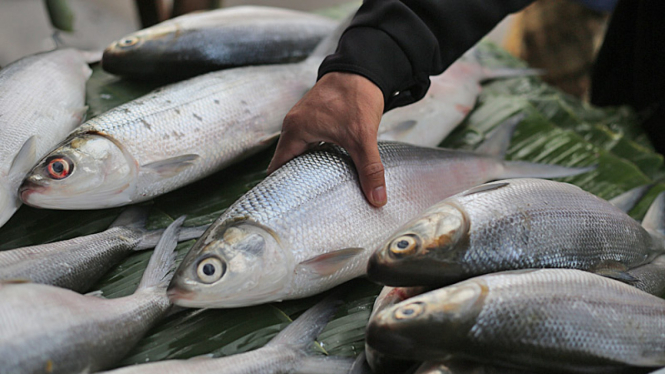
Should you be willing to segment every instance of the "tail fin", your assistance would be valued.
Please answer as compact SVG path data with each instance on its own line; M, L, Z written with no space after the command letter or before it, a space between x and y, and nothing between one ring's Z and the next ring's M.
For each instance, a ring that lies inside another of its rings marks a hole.
M637 204L647 193L654 185L655 183L639 186L623 193L607 201L613 205L617 207L623 211L627 213L633 208L637 205Z
M523 113L519 113L509 118L499 125L489 134L486 139L476 150L476 152L500 158L504 158L517 125L527 116Z
M144 227L148 216L148 209L143 206L133 206L124 210L116 219L111 225L110 227L121 227L142 228Z
M278 345L285 344L294 345L304 350L308 348L318 336L335 313L342 302L340 292L337 291L325 298L317 304L305 312L282 331L267 344L270 345Z
M157 245L153 254L150 259L137 290L142 290L155 287L160 288L166 288L168 285L173 274L175 264L176 254L174 251L177 245L177 240L180 228L186 216L182 216L167 227Z
M197 239L203 235L210 225L206 225L191 227L181 227L176 241L180 242L195 239ZM142 236L140 243L134 249L138 251L153 248L155 247L162 236L164 230L159 230L147 231L143 237Z
M332 53L336 50L339 40L346 29L350 25L351 21L357 10L356 10L342 21L332 33L321 41L310 55L307 60L309 62L315 61L318 64L322 60L328 55Z
M654 201L649 208L642 222L642 226L646 229L655 232L659 233L661 235L665 236L665 192L661 192Z

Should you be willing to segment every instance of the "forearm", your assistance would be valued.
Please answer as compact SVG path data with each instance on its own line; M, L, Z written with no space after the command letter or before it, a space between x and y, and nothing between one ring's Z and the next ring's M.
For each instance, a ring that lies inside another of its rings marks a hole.
M507 15L523 8L534 0L365 0L349 27L343 35L336 53L326 58L319 70L319 77L331 71L343 71L363 75L377 85L384 95L386 111L392 108L409 104L423 97L429 86L429 76L439 74L476 43Z

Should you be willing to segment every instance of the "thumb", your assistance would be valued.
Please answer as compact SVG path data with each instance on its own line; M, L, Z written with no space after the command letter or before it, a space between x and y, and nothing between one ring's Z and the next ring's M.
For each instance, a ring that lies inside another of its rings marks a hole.
M376 207L380 207L386 204L387 200L384 172L384 167L381 160L376 140L370 140L362 147L349 152L358 172L362 190L365 196L370 203Z

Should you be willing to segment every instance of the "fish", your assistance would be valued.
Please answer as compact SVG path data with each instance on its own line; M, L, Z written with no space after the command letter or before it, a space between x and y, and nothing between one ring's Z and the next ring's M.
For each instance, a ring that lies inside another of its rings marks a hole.
M108 229L102 232L57 242L0 251L0 282L5 281L25 280L33 283L46 284L69 289L78 292L85 292L114 265L133 252L154 248L164 231L163 229L155 230L146 230L143 226L147 217L147 209L140 207L132 207L125 210ZM198 238L207 229L206 225L197 227L184 227L179 230L178 241L184 241Z
M85 84L91 73L84 55L75 49L61 49L28 56L9 64L0 71L0 150L0 226L4 225L21 205L18 190L25 175L36 163L82 121L87 109L85 105ZM57 174L57 167L52 171Z
M665 297L665 254L657 257L650 262L635 268L628 271L628 274L636 280L631 285L647 293L660 297Z
M377 373L381 374L392 373L399 374L404 373L410 368L416 365L416 361L395 359L389 356L384 355L365 344L365 354L367 362L373 373ZM423 293L429 289L423 287L383 287L381 291L375 300L370 317L370 320L377 314L383 310L409 298Z
M513 368L502 367L494 365L489 365L474 361L454 359L448 359L450 360L438 361L431 361L423 363L418 367L414 374L535 374L541 372L542 370L519 369Z
M624 283L588 272L574 269L528 269L489 274L477 277L413 297L381 312L368 324L366 338L370 346L386 354L404 358L431 361L452 357L506 366L530 368L537 372L545 371L596 372L600 373L631 372L640 368L661 367L665 365L665 341L661 338L665 332L665 300L644 292Z
M5 374L53 373L51 374L94 372L108 368L117 363L160 318L166 315L171 306L165 292L175 264L175 251L179 228L184 220L184 216L172 223L164 232L150 260L136 291L132 295L114 299L106 299L90 295L82 295L70 290L43 284L0 282L0 318L3 322L0 327L0 373Z
M265 148L274 142L279 134L284 116L315 82L318 66L325 56L335 49L339 35L348 22L344 22L335 32L324 39L308 59L299 63L243 67L210 73L159 88L144 96L121 105L87 121L74 131L31 170L20 187L20 195L23 202L31 206L41 208L74 210L108 208L141 202L171 191L200 179Z
M482 88L480 83L494 79L518 77L522 76L537 75L542 72L538 69L526 69L492 68L483 66L481 60L478 56L479 51L475 46L457 60L441 74L430 78L430 87L422 99L410 105L393 109L383 115L380 123L378 139L384 141L399 141L421 146L436 147L463 121L474 107Z
M627 281L634 280L626 271L651 261L659 254L665 253L665 236L657 230L647 228L649 222L665 223L647 218L643 225L610 203L571 184L540 179L524 178L498 181L474 187L437 203L414 218L399 229L376 250L369 260L367 274L372 281L391 286L439 286L448 285L474 276L501 271L531 268L572 268L589 271Z
M376 246L407 220L441 199L488 180L528 175L556 177L586 172L594 167L576 168L503 160L512 132L522 117L516 116L500 126L479 149L487 154L451 149L420 147L403 143L379 142L378 147L385 169L385 176L390 199L383 208L375 208L366 201L359 186L357 173L347 152L337 146L327 146L295 158L268 176L229 207L197 241L182 261L169 288L170 298L179 306L224 308L245 306L310 296L365 274L369 257Z
M332 33L338 23L328 18L309 13L272 7L254 6L238 6L183 15L128 35L110 44L104 51L102 59L102 68L109 73L144 80L171 80L182 79L217 70L248 65L275 64L295 62L305 59L322 39Z
M155 373L186 374L198 372L203 373L247 374L262 373L270 374L309 373L333 373L346 374L356 361L352 358L341 357L308 355L307 351L329 321L334 315L341 302L338 293L333 293L305 312L283 330L274 338L264 346L256 350L219 358L213 358L208 356L198 357L187 360L168 360L146 364L134 365L106 372L108 374L144 374Z

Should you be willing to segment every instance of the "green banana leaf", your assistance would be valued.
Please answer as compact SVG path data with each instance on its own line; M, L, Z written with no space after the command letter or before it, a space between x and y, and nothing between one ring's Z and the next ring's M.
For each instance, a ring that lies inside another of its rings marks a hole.
M598 165L595 171L563 180L577 185L603 198L610 198L634 187L660 180L664 170L662 156L655 153L637 123L635 115L627 108L595 108L562 93L544 83L537 77L521 77L485 83L477 105L460 127L441 145L446 147L472 149L478 145L489 131L511 115L520 112L528 115L517 128L507 158L573 166ZM237 309L219 310L184 310L176 312L157 324L117 366L169 359L183 359L206 354L217 356L231 355L260 347L301 313L323 296L319 295L311 298ZM146 203L151 209L148 228L164 227L181 215L187 215L185 227L213 222L230 204L263 179L274 147L212 176ZM102 231L122 212L122 208L91 211L63 211L41 210L23 206L0 231L0 250L61 240ZM318 339L315 354L355 356L363 350L364 329L380 287L362 278L349 283L344 305ZM92 117L156 88L155 84L131 82L109 75L96 66L87 87L88 116ZM97 286L108 299L131 294L137 286L151 252L135 253L114 268L100 280ZM490 66L521 67L525 64L493 45L484 43L480 46L484 63ZM665 184L658 183L631 213L637 219L641 218L657 194L665 189ZM332 9L322 13L340 19L358 4L354 2L344 7ZM178 245L179 261L187 252L195 241L189 241Z

